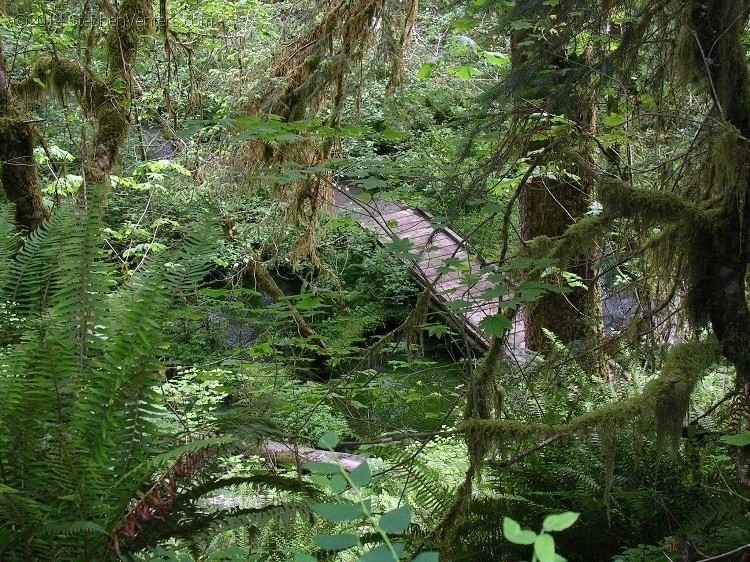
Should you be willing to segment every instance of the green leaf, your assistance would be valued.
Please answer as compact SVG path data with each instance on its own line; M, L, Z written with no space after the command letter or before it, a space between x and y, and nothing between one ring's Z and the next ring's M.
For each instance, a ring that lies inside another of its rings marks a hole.
M413 559L412 562L439 562L439 552L423 552Z
M540 562L556 562L555 547L554 538L548 534L542 534L536 537L534 544L534 552L539 561Z
M741 433L732 435L724 435L720 437L720 440L726 444L734 446L745 446L750 445L750 432Z
M409 132L402 131L395 129L388 128L380 133L385 139L390 140L401 140L409 136Z
M572 526L578 519L580 514L573 512L566 512L559 514L553 514L546 517L543 522L543 530L547 532L558 531L562 531Z
M365 516L362 505L358 503L315 503L310 506L313 512L322 517L332 522L337 522L352 521L360 519Z
M398 258L407 260L411 260L415 257L410 254L410 252L414 247L414 243L405 238L401 238L397 235L393 233L391 242L384 244L384 248Z
M294 562L317 562L317 558L314 557L308 554L296 552L294 555Z
M533 23L529 21L525 20L517 20L510 23L511 29L515 31L525 30L533 28Z
M411 522L411 511L409 506L403 506L385 513L380 519L378 525L381 530L388 534L394 534L401 533L406 530Z
M433 62L427 62L422 65L419 70L417 74L417 79L424 80L430 78L432 75L437 64Z
M447 72L454 75L459 78L463 80L469 80L478 75L483 74L479 69L469 66L461 66L459 67L452 67L447 69Z
M370 481L372 476L370 468L367 462L365 461L352 470L349 476L350 481L358 488L362 488L366 486Z
M338 464L322 462L309 462L303 464L302 468L310 472L322 474L327 474L331 475L336 474L341 474L342 468Z
M486 317L480 322L479 326L488 338L497 337L502 337L505 331L511 328L512 325L510 320L506 317L501 315L492 316Z
M324 550L330 550L334 551L343 550L359 545L359 540L356 534L347 533L347 534L330 535L326 534L316 534L313 538L313 542L319 547Z
M339 441L339 435L334 431L328 431L321 436L318 442L318 447L322 449L333 450L337 445ZM297 307L299 308L299 303Z
M501 67L507 66L510 62L510 57L504 53L489 51L483 51L482 55L488 63L494 66Z
M341 474L338 474L331 477L328 483L328 486L332 493L339 494L346 490L348 483L345 477Z
M526 545L534 544L537 537L536 533L532 531L523 529L520 527L519 523L512 519L504 516L503 521L503 534L507 540L515 544Z

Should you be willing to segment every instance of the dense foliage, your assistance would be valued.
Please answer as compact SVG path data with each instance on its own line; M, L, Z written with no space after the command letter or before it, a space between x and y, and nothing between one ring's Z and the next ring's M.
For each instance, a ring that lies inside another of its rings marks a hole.
M750 553L748 448L750 444L750 204L750 5L746 0L524 1L308 0L159 0L0 2L0 358L0 560L204 560L420 562L471 560L745 560ZM429 233L397 229L404 216ZM456 245L448 254L437 237ZM421 250L441 258L422 262Z

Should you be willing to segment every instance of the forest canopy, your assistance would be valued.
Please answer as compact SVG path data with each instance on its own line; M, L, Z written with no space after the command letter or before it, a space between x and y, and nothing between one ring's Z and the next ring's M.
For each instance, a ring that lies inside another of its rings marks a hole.
M99 560L421 562L484 560L738 561L750 558L750 288L750 0L469 0L158 0L0 1L0 525L0 560Z

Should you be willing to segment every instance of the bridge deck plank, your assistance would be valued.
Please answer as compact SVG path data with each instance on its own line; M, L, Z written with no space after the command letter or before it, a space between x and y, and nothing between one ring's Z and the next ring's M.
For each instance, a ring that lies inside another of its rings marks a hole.
M428 214L401 204L374 201L368 204L356 200L351 206L355 212L355 218L363 227L376 233L380 242L386 245L396 237L412 242L413 248L409 251L415 258L413 275L417 283L424 288L429 287L435 300L445 305L465 303L463 308L453 312L454 318L460 318L467 326L466 332L474 338L476 344L485 349L489 343L479 326L484 319L499 312L498 298L487 299L482 294L496 285L486 278L495 271L487 267L481 258L467 251L464 240L449 228L436 228L431 224L432 217ZM518 314L508 334L507 344L511 351L525 347L524 323ZM459 263L461 271L456 270ZM505 296L503 301L511 297Z

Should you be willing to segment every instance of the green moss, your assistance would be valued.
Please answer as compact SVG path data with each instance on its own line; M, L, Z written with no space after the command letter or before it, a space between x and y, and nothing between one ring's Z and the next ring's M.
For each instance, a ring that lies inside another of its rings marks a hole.
M119 154L119 149L126 140L130 127L130 121L129 114L124 110L122 100L109 100L99 107L97 113L97 122L98 126L94 148L93 160L90 179L96 182L105 181L106 177Z
M11 107L6 107L6 115L0 119L0 182L8 200L14 203L16 210L16 222L29 231L34 230L50 214L41 197L41 186L34 162L33 150L37 140L37 133L33 125L21 114Z
M527 242L522 252L523 256L528 256L536 259L546 257L551 252L555 245L555 240L549 236L540 235Z
M678 194L656 189L639 189L619 180L612 178L606 178L599 181L598 192L604 206L607 218L637 218L649 225L661 225L671 223L686 223L699 222L703 219L703 215L697 207Z
M565 232L562 239L555 246L552 252L552 257L569 258L577 256L590 254L594 245L605 236L608 220L599 216L589 216L581 219L570 225Z
M668 442L677 450L683 422L688 411L690 395L706 370L716 363L720 355L718 342L711 340L704 342L686 342L672 348L665 359L661 376L654 386L656 430L659 450Z
M106 41L109 60L112 69L117 72L129 74L129 69L134 62L141 36L152 33L154 22L152 0L123 0L119 8L116 21L109 33Z
M718 360L720 353L719 344L714 340L703 342L687 342L673 347L668 354L660 377L649 383L641 394L628 399L607 404L559 425L529 424L512 420L480 419L470 419L463 422L460 427L465 434L473 455L477 455L505 442L550 437L558 435L572 435L587 431L625 427L638 419L655 419L657 434L662 443L668 439L674 444L679 436L691 392L705 371Z

